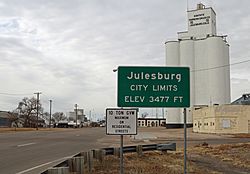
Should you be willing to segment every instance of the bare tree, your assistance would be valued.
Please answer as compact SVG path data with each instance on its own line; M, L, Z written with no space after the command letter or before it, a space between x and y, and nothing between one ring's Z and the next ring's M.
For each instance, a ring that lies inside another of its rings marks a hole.
M24 119L24 127L34 127L36 126L36 122L37 116L36 118L37 108L37 101L34 97L30 98L24 97L21 102L19 102L17 109L14 111L18 113L20 118ZM38 104L38 114L41 115L43 111L43 109L40 102Z
M54 121L58 122L62 120L66 120L67 118L63 112L56 112L51 116L56 120Z
M44 112L43 114L43 118L46 118L44 119L49 120L50 116L51 115L47 112Z
M146 118L149 114L147 112L143 112L145 113L142 113L141 117L142 115L142 118Z
M18 114L13 111L14 112L9 112L9 121L12 123L10 124L15 123L15 127L18 127L18 121L19 119Z

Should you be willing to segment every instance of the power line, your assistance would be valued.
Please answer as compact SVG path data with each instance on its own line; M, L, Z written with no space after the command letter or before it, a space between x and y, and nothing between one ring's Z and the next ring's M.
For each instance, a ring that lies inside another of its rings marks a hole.
M29 95L33 95L31 93L29 94L24 94L10 93L6 93L0 92L0 95L4 95L17 96Z
M235 65L244 63L249 62L250 62L250 60L244 60L246 61L237 62L230 64L218 66L214 67L201 69L193 70L190 72L195 72L204 71L216 69L220 68L227 67Z

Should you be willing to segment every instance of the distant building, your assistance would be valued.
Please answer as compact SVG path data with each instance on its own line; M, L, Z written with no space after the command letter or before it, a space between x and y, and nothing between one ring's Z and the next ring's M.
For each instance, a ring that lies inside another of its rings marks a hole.
M77 116L77 123L78 122L86 122L87 120L86 115L84 115L84 109L77 109L77 115L76 114L76 110L75 108L73 112L69 112L69 120L74 120L75 122Z
M166 119L164 118L138 118L138 127L158 127L162 126L165 127L166 123Z
M22 115L18 115L17 113L13 113L5 111L0 111L0 127L38 127L46 127L45 120L42 118L38 117L38 122L37 120L37 116L35 114L31 114L28 118L26 116Z
M250 93L246 94L243 94L242 97L241 97L230 104L235 105L250 105Z
M201 3L197 5L197 9L187 11L188 15L188 30L183 32L178 32L178 40L174 41L168 41L165 43L166 49L166 65L180 67L178 66L190 67L190 102L191 108L187 110L187 120L188 126L192 126L192 113L191 111L192 107L206 105L210 106L216 104L230 104L230 76L229 57L229 46L225 35L217 35L216 26L216 12L210 7L206 7ZM172 108L167 109L166 124L166 128L179 127L183 127L183 118L184 118L182 109Z
M62 128L66 128L70 127L69 124L70 123L66 120L60 120L56 125L55 127ZM71 127L73 127L77 124L74 123L74 126Z
M0 127L11 127L11 119L10 121L11 114L8 112L4 111L0 111Z
M19 121L21 125L22 123L22 126L17 126L20 127L29 127L36 128L37 126L40 127L45 127L47 126L44 119L39 117L38 116L38 120L37 121L37 116L34 114L30 115L27 119L27 117L23 115L19 115Z
M214 106L205 107L193 111L193 130L194 132L203 133L224 133L228 134L243 133L250 133L250 105L216 105Z

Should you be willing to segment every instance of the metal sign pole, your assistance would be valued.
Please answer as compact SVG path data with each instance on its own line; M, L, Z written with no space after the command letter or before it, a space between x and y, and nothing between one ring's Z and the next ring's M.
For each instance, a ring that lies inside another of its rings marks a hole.
M186 160L187 156L186 157L187 143L187 133L186 120L186 116L187 112L186 114L186 108L184 108L184 174L186 174L186 168L187 168L186 164Z
M138 110L136 109L108 108L106 110L106 134L109 135L120 135L120 147L119 152L120 162L119 166L120 170L119 174L124 174L124 161L123 152L124 154L123 148L124 144L123 139L124 135L137 135L137 126Z
M123 135L119 136L121 137L121 141L120 144L121 142L120 147L120 174L124 174L123 161Z

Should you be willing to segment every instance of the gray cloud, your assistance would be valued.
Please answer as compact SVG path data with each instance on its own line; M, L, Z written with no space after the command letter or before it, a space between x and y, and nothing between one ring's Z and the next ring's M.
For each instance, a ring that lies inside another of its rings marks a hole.
M87 110L95 108L96 112L103 113L106 106L116 106L116 74L111 71L119 65L164 65L165 61L164 42L169 39L177 39L177 32L187 30L186 13L187 4L183 1L149 0L128 0L124 1L110 0L71 0L35 0L2 0L0 4L0 73L8 77L1 76L0 80L7 82L0 87L2 92L9 92L32 93L39 90L43 92L42 97L45 103L50 98L56 101L54 110L68 111L76 102ZM218 33L227 34L231 52L231 62L237 62L250 58L248 33L250 27L249 22L250 15L248 9L250 2L246 0L242 0L240 3L232 0L225 2L209 0L204 3L213 6L217 14L217 23ZM230 73L232 78L245 78L249 80L248 64L233 66ZM12 110L18 101L8 100L0 96L1 101L6 107L0 109ZM236 97L249 88L249 83L244 83L246 87L237 86L232 88L232 92ZM195 8L195 0L189 3L189 8ZM235 86L235 79L231 85Z

